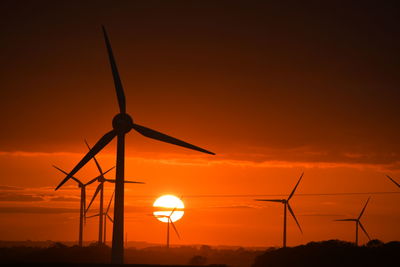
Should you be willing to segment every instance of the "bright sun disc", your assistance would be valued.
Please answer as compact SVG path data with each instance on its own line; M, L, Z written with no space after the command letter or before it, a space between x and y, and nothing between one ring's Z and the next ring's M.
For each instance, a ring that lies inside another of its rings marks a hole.
M184 203L177 197L173 195L164 195L155 200L153 207L155 208L153 214L159 221L167 223L168 221L168 215L169 217L174 208L176 208L174 212L171 216L171 221L174 222L180 219L181 219L184 214Z

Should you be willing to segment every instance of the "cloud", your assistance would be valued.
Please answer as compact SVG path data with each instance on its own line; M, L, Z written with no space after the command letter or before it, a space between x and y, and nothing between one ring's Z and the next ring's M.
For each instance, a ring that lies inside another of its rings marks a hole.
M53 197L49 199L50 201L63 202L76 202L81 200L77 197L70 197L56 196L58 197Z
M127 155L126 159L134 161L155 163L168 165L191 166L200 166L209 167L221 165L239 167L268 168L340 168L338 167L363 169L368 168L379 171L400 170L400 157L397 153L375 152L340 151L330 150L318 150L317 148L305 147L298 147L289 149L285 148L281 149L261 147L243 147L242 153L220 153L215 157L209 157L202 155L196 155L165 153L156 153L144 152L139 156L131 156ZM62 152L38 152L16 151L0 151L0 156L21 157L41 157L70 156L80 158L84 155L80 153ZM101 157L114 157L115 155L111 153L102 153Z
M249 205L244 204L240 205L227 205L215 206L205 207L208 209L256 209L260 208L260 206L254 205Z
M76 213L80 211L78 209L70 208L59 208L39 207L0 207L0 213L13 213L11 214L21 213L28 214L26 213L35 214L53 214L72 213Z
M13 191L18 190L22 190L25 188L14 186L0 185L0 191L4 191L2 190L6 191L8 190Z
M327 213L328 214L314 212L310 212L308 213L301 213L297 214L299 215L295 214L300 217L300 216L309 217L331 217L344 216L343 214L339 214L335 213L331 214Z
M44 201L44 198L43 198L39 196L26 194L10 193L6 193L0 192L0 201L5 202L31 202Z

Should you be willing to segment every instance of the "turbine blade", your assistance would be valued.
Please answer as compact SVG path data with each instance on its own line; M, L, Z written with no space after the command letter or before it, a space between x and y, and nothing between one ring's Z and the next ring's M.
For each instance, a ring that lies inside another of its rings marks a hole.
M284 201L285 200L277 199L255 199L255 201L259 201L270 202L276 202L283 203Z
M370 241L371 239L367 232L363 226L360 221L358 221L359 225L368 238Z
M115 189L111 197L106 210L106 214L108 214L112 201L115 193Z
M113 223L114 223L113 219L107 214L106 213L107 218Z
M94 200L101 189L102 184L100 183L96 189L95 193L92 198L86 210L86 212L88 211Z
M105 172L102 174L105 175L109 172L115 168L115 166L114 166L110 168Z
M171 212L169 216L168 217L170 218L177 208L176 206Z
M69 174L60 168L54 165L52 165L53 167L66 175L67 175ZM79 179L72 176L71 179L72 179L79 184L82 185L82 183Z
M124 183L128 183L141 184L146 184L144 182L130 181L124 181Z
M289 204L289 202L287 205L288 209L295 221L297 225L300 230L301 233L303 233L299 223L297 220L295 215L292 209Z
M137 124L133 124L132 127L134 129L141 134L146 137L168 143L187 148L205 153L215 155L215 153L211 152L199 147L193 145L175 138L162 133L143 126Z
M115 137L117 133L113 130L104 135L93 147L82 159L73 169L61 183L57 186L55 190L57 190L66 182L77 172L93 157L110 142Z
M357 221L357 219L335 219L337 220L333 220L336 221Z
M398 183L392 178L388 175L386 175L393 183L399 187L400 187L400 184Z
M358 220L361 218L365 210L370 199L370 197L369 197L361 212L358 218Z
M100 165L97 160L95 156L93 156L93 160L94 160L98 170L100 171L98 172L102 175L104 175L104 174ZM91 148L86 139L85 140L84 139L85 143L87 146L90 152Z
M293 190L289 196L287 200L290 200L294 194L302 178L304 174L304 172L303 172L300 177L298 181Z
M89 185L93 183L98 180L98 177L96 177L94 178L85 184L83 185L85 186Z
M104 26L102 26L102 28L106 45L108 54L113 77L119 106L120 112L121 113L125 113L126 111L126 103L125 96L122 84L114 57L109 39L106 30Z
M179 239L180 239L180 236L177 230L177 229L174 224L172 220L169 218L169 220L173 228Z
M100 214L96 214L94 215L88 216L85 218L91 218L95 217L100 216Z

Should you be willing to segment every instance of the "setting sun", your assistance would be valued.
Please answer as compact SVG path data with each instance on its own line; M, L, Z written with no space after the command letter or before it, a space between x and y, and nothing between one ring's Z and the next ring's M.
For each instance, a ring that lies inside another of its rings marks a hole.
M182 218L184 214L184 204L181 199L173 195L164 195L158 198L157 198L153 205L155 209L153 213L154 216L159 220L166 223L168 222L168 218L170 215L170 219L173 223L174 222ZM171 212L175 209L173 213Z

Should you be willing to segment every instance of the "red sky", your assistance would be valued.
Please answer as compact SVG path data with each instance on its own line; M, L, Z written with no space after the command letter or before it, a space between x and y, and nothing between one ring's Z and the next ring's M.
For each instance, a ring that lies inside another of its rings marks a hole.
M100 25L106 24L125 88L128 111L136 122L216 152L216 156L204 155L144 138L132 132L127 139L126 177L146 181L146 185L126 186L126 228L132 241L164 242L165 226L149 215L154 198L166 193L183 195L187 210L183 219L176 223L183 238L172 242L180 244L202 243L253 246L281 245L282 209L279 205L255 202L253 196L241 197L236 195L288 195L303 170L305 175L291 204L305 232L301 236L290 217L288 223L288 245L333 238L353 240L354 226L346 223L334 223L334 219L357 216L369 195L302 196L302 194L361 192L400 192L383 174L389 174L400 181L398 131L399 46L397 8L387 3L374 6L327 4L290 5L198 2L194 4L162 1L141 3L98 1L53 3L45 1L22 4L4 0L1 4L1 60L0 116L2 127L0 133L0 239L19 240L74 240L77 235L77 214L79 190L69 181L65 189L53 190L63 177L52 168L52 163L70 171L86 151L82 139L87 138L92 144L111 128L111 120L117 111L117 104ZM370 235L384 241L399 240L400 234L397 226L400 221L399 194L373 194L362 222ZM114 142L98 156L105 169L114 165ZM93 163L76 175L87 181L96 174ZM96 239L96 226L90 222L84 239ZM107 199L113 190L108 186Z

